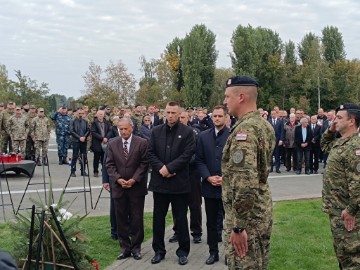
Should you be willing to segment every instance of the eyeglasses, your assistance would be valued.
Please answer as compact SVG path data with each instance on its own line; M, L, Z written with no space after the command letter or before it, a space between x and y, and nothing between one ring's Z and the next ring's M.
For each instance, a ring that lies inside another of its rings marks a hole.
M143 120L146 122L150 122L152 120Z

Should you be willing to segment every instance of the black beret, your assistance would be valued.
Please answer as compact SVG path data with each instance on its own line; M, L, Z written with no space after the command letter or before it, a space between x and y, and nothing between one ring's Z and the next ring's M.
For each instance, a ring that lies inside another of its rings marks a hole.
M336 110L336 114L339 111L344 110L356 113L360 113L360 106L359 106L355 104L348 103L346 104L340 105Z
M259 86L257 82L257 81L250 77L246 76L234 76L230 78L226 81L226 87L241 86L254 86L258 87Z

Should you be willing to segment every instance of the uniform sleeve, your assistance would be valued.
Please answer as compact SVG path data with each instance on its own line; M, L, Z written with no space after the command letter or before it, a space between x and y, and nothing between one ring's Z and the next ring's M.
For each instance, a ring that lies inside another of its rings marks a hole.
M236 135L232 139L230 150L231 154L229 162L229 170L231 173L231 179L230 180L233 186L233 193L232 211L231 215L233 218L233 225L243 228L247 228L249 220L251 220L251 213L258 195L259 185L259 175L257 165L257 160L258 144L256 136L252 130L241 130L246 135L246 140L237 140Z
M335 142L336 135L335 137L336 133L335 132L331 132L328 128L323 134L320 142L320 146L322 151L328 153L329 153L332 147L334 140Z
M356 155L354 150L351 157L350 155L348 161L349 163L345 166L349 169L346 170L346 175L345 175L348 185L349 203L346 207L345 210L354 217L356 215L359 209L360 205L360 156Z

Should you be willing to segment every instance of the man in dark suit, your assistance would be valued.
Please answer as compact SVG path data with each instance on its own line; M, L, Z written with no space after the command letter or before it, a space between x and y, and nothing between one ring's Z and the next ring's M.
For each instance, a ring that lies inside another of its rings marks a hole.
M303 157L305 160L305 172L306 174L310 174L310 150L312 139L312 134L310 126L308 124L308 119L306 118L301 118L300 123L300 125L296 126L295 131L295 146L297 154L297 169L296 173L301 175Z
M113 139L108 146L108 155L106 163L107 172L111 180L113 180L111 190L115 205L116 220L117 226L117 232L120 244L120 254L117 259L124 259L132 255L137 261L142 258L141 253L141 244L144 238L144 227L143 222L145 195L147 194L147 171L148 167L147 150L148 143L145 139L132 135L133 129L133 123L131 119L121 118L118 125L121 137ZM130 241L129 228L131 231L131 239Z
M310 149L310 173L314 173L316 174L318 173L319 165L320 143L321 137L321 126L317 124L318 119L316 115L315 115L311 117L311 122L310 126L312 135L312 139Z
M190 250L190 241L187 217L187 212L189 196L191 189L191 185L189 175L189 163L195 151L195 140L192 128L179 123L180 107L177 102L169 102L166 107L166 124L160 125L153 128L150 141L149 150L149 161L152 167L151 178L149 185L149 190L153 192L154 205L153 214L153 241L152 245L155 255L151 261L154 265L164 259L166 252L164 240L165 228L165 219L170 202L172 207L172 213L176 221L178 241L179 247L176 252L180 265L185 265L188 261L187 257Z
M155 126L159 125L160 124L160 120L159 117L155 111L155 106L151 105L148 108L148 115L150 116L152 125Z
M221 196L222 192L221 186L223 181L221 167L222 151L229 135L229 128L225 127L226 113L224 106L216 106L213 111L212 118L214 124L214 128L209 129L201 133L199 136L198 144L196 152L196 164L200 175L202 179L202 195L205 201L205 207L207 222L206 221L207 231L207 244L208 242L210 257L206 260L206 264L210 265L219 260L219 252L218 245L219 233L217 228L219 215L223 217L224 210ZM221 223L224 221L221 218Z
M99 164L100 162L102 166L103 165L104 157L104 150L102 146L103 144L107 144L108 140L108 139L107 135L110 129L110 123L104 118L105 112L106 111L100 110L96 113L97 117L94 120L91 125L91 133L92 137L91 148L94 154L93 167L94 177L98 177L99 175Z
M277 173L281 173L280 170L280 147L282 147L283 141L281 140L283 136L284 126L283 121L277 117L278 115L277 111L273 110L272 112L271 110L271 117L269 121L272 126L273 126L275 133L276 142L274 150L273 155L275 158L275 168ZM274 164L272 159L270 172L273 172L273 168Z

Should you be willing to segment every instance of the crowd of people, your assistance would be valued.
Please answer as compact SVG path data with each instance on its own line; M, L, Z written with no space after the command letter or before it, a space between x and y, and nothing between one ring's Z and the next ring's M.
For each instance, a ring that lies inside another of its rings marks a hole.
M360 119L360 107L352 104L342 105L336 110L325 111L320 107L315 115L307 114L301 109L291 108L288 112L275 106L270 113L256 106L258 85L252 78L244 76L234 76L226 82L224 105L215 106L209 113L206 108L182 108L178 102L169 102L164 109L153 106L136 105L133 109L105 106L89 109L86 105L73 111L64 106L49 116L55 123L56 140L58 147L59 165L71 163L71 177L76 177L76 164L80 161L81 176L88 176L86 169L88 151L93 152L93 177L99 177L100 169L104 188L110 191L111 239L120 241L119 261L132 256L136 261L142 259L141 247L144 237L143 221L145 197L148 191L153 192L153 238L152 247L155 254L151 260L151 264L157 264L166 258L165 221L170 203L174 222L174 233L168 242L179 244L176 253L179 265L187 265L190 248L190 234L194 243L202 242L202 220L201 205L204 197L206 217L207 243L210 255L205 262L208 266L220 260L218 243L224 240L226 259L229 269L268 269L270 240L272 228L272 199L267 177L272 172L281 173L281 163L285 166L287 172L293 171L297 174L315 174L319 173L319 161L325 166L323 193L324 211L329 214L334 240L334 245L340 267L351 265L359 266L358 255L339 249L347 235L352 236L351 247L359 246L357 219L360 205L360 160L360 148L358 130ZM18 107L10 101L0 114L2 151L19 151L27 158L34 159L39 166L45 160L50 130L43 108L28 107ZM28 140L32 142L35 150L34 154L26 152ZM72 157L68 156L68 148L73 148ZM188 208L190 212L190 227L187 216ZM341 190L341 194L334 194L334 190ZM41 157L39 148L44 150Z

